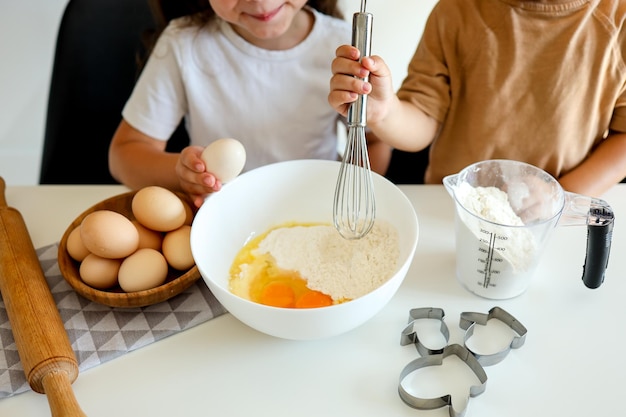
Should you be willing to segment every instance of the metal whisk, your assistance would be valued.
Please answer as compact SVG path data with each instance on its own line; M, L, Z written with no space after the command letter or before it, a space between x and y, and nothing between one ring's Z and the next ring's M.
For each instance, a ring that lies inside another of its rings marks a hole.
M375 219L376 204L372 177L365 134L367 96L361 94L350 107L348 113L348 135L345 150L340 168L335 191L333 207L333 218L334 226L345 239L361 239L372 229ZM361 10L353 15L352 32L352 45L359 49L361 58L370 55L371 46L372 14L366 12L366 0L361 0Z

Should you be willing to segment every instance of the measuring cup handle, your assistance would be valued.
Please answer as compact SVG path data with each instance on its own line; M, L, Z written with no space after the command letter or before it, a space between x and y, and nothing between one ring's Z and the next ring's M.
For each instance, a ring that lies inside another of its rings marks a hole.
M586 287L593 289L597 288L604 282L610 251L614 221L614 215L609 206L604 203L597 206L592 205L589 214L589 218L587 228L588 232L587 241L587 249L582 279Z

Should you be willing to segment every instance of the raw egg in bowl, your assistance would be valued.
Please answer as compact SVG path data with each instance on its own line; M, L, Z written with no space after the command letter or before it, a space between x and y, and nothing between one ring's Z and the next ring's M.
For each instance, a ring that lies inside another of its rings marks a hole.
M334 191L340 164L335 161L311 160L295 160L267 165L244 173L207 198L194 217L190 235L192 255L202 277L215 296L232 315L247 325L261 332L285 339L306 340L330 337L352 330L372 318L389 302L403 281L413 259L418 239L418 220L410 201L398 187L380 175L373 173L376 202L376 222L373 231L364 238L356 241L345 241L332 226L332 211ZM348 264L361 264L357 273L334 258L346 259ZM258 289L254 279L257 274L266 280L264 289ZM308 289L300 291L294 281L304 280ZM298 297L310 291L315 292L298 305ZM280 277L277 281L270 282L273 275Z

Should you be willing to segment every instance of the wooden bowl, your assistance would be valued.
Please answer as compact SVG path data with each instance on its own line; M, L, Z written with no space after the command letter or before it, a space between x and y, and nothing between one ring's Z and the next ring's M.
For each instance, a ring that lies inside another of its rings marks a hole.
M83 282L79 274L80 263L71 258L67 250L67 240L72 230L79 226L84 218L92 212L105 209L114 211L124 215L131 220L135 220L131 208L132 199L137 191L131 191L105 200L93 206L85 211L71 223L63 235L58 248L58 262L60 270L64 278L74 290L89 300L112 307L141 307L158 303L166 300L180 293L188 288L200 278L200 274L196 265L186 271L180 271L170 267L165 283L152 289L133 292L125 292L118 286L105 290L96 289ZM193 210L193 206L182 194L176 193Z

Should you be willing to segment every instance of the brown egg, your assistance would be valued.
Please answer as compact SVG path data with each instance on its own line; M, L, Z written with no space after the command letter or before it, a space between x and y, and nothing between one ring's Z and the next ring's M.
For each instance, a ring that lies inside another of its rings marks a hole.
M163 233L148 228L144 226L136 220L132 220L133 223L137 229L139 234L139 242L138 249L143 248L150 248L161 251L161 249L163 238Z
M194 216L194 212L189 204L185 201L183 201L184 206L185 210L186 216L185 220L183 224L187 225L191 225L193 221Z
M109 210L98 210L87 215L83 220L80 227L80 233L81 239L86 248L92 253L101 257L114 259L119 258L123 258L131 254L137 249L139 242L139 234L137 229L131 221L122 214Z
M126 292L142 291L156 287L164 283L167 277L168 269L168 264L163 254L156 250L148 248L142 248L123 260L118 273L118 281L121 288Z
M79 273L82 280L88 285L94 288L101 289L106 289L115 286L118 281L118 272L122 262L121 259L113 259L103 258L93 254L88 254L80 264Z
M136 219L144 226L155 231L166 232L176 229L183 225L187 216L183 201L173 192L165 188L157 186L150 186L140 189L134 196L132 202L132 212Z
M90 253L83 243L80 234L80 225L73 229L68 236L66 246L68 254L76 261L80 262Z
M191 227L188 225L184 225L177 229L167 233L164 238L162 246L162 252L169 264L169 265L178 270L185 270L191 268L195 263L191 250L190 239L190 235Z

